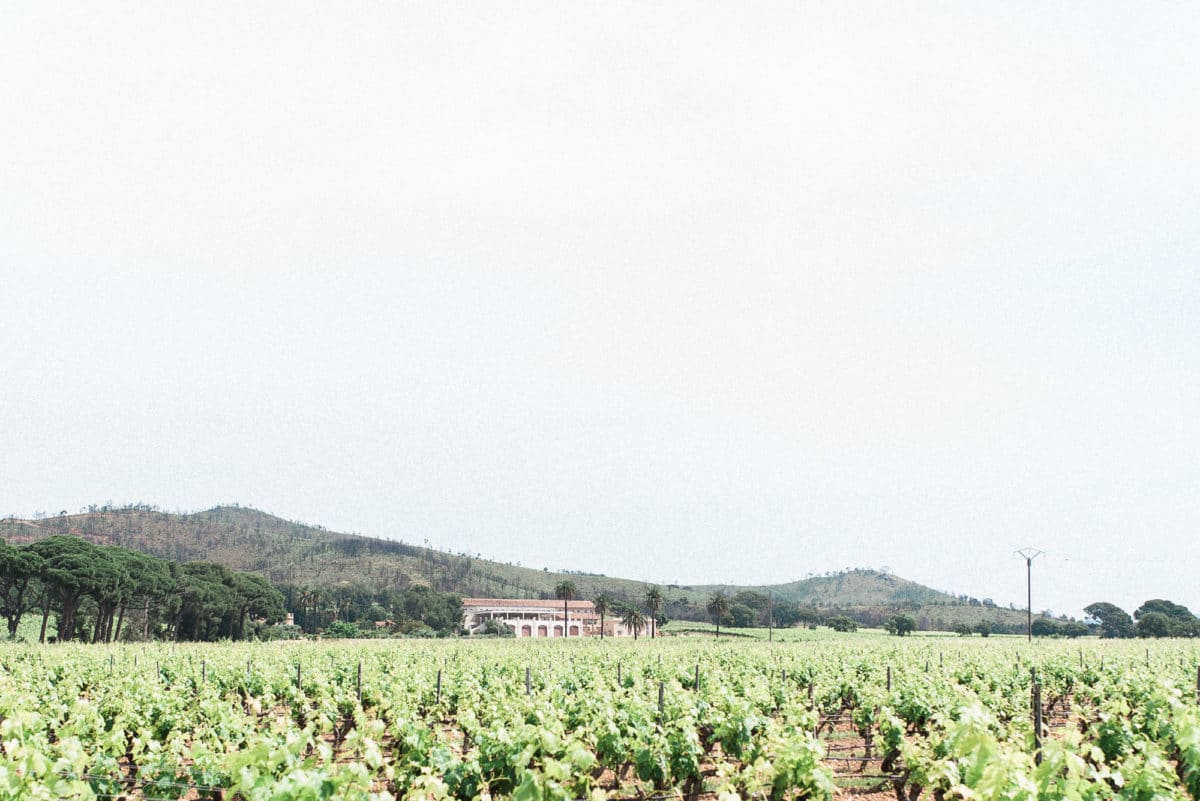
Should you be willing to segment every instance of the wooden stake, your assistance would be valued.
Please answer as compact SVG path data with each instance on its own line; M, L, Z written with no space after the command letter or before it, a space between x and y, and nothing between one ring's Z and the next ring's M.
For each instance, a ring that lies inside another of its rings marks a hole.
M1034 733L1035 763L1040 765L1042 758L1041 752L1042 742L1042 726L1043 720L1042 716L1041 693L1041 689L1040 684L1033 684L1033 715Z

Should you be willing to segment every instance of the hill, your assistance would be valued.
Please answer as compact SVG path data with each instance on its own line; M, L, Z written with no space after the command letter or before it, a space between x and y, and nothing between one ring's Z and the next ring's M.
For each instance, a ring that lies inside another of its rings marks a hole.
M766 585L748 588L760 592L771 591L775 597L792 601L802 605L823 606L838 606L847 604L873 606L943 604L959 603L959 599L951 595L887 573L866 569L859 569L819 576L779 585ZM730 593L747 588L712 585L699 588L707 593L720 589Z
M585 599L605 591L627 602L640 598L650 584L585 572L552 572L437 550L403 542L329 531L322 527L286 520L249 507L223 506L195 513L170 513L141 505L117 508L104 507L77 514L67 514L36 520L0 519L0 538L15 546L58 534L75 535L97 544L115 545L178 561L214 561L236 570L259 574L276 585L327 586L362 584L378 589L405 589L416 584L477 597L552 597L555 584L570 578ZM777 585L745 586L707 585L664 585L665 613L672 618L704 619L704 603L713 591L770 593L777 600L847 613L873 624L900 610L917 617L923 628L952 628L956 623L987 620L999 629L1025 626L1024 614L1005 609L985 607L895 576L872 570L853 570Z

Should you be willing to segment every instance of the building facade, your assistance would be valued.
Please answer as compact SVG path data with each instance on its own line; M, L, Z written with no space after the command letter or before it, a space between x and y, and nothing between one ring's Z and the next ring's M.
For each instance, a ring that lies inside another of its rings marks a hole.
M600 635L600 617L591 601L578 600L566 601L567 617L564 634L563 600L552 600L465 598L462 603L465 630L470 634L481 633L489 620L513 628L516 638L592 637ZM632 631L628 631L615 615L609 614L604 619L604 636L621 637L632 637Z

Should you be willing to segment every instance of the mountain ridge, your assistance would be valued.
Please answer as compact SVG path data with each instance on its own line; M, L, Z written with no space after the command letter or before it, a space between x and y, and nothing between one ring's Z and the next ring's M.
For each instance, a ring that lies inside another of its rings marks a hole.
M539 570L463 554L454 554L406 542L327 530L323 526L291 521L248 506L223 505L196 512L167 512L141 504L127 507L95 507L83 512L31 520L11 517L0 520L0 538L16 546L57 534L76 535L98 544L116 545L179 561L214 561L236 570L258 574L275 584L330 585L353 583L400 589L419 584L474 597L552 597L554 584L569 578L585 599L604 591L628 602L636 600L651 586L661 586L667 602L664 611L669 617L702 617L705 601L714 591L770 593L775 599L824 609L849 611L870 622L887 612L905 611L920 618L924 628L945 628L987 620L1001 629L1024 623L1024 614L951 595L882 571L857 569L770 585L683 585L627 579L582 571Z

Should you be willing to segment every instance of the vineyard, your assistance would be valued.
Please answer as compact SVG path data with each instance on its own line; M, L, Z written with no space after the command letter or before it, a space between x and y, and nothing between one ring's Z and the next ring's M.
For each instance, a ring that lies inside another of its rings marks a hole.
M839 640L775 643L685 638L635 642L372 642L211 645L0 646L0 799L431 799L553 801L616 799L826 799L839 796L879 799L1167 799L1200 797L1200 711L1197 707L1198 648L1185 641L1138 644L847 637Z

